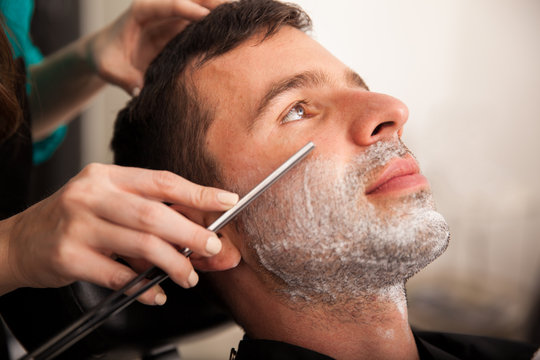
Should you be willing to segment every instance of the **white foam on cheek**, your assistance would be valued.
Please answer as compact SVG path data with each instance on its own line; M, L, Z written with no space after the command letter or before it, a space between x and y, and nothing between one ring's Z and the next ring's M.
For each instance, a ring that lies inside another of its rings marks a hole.
M408 151L402 144L394 142L379 142L371 147L354 161L342 177L336 166L337 161L313 158L302 163L281 181L277 183L241 215L241 223L264 268L281 279L286 285L282 290L293 299L318 300L332 303L345 296L350 298L370 294L384 296L405 312L403 284L406 279L428 263L445 249L448 232L444 218L434 211L429 194L416 194L382 208L370 203L365 196L365 173L386 163L393 158L405 155Z

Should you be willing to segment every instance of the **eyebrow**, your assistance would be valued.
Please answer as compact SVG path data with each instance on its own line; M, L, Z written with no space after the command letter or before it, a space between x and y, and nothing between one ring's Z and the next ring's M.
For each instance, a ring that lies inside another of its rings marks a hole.
M332 82L327 73L320 71L306 71L273 83L262 98L258 105L254 119L249 125L250 130L254 126L254 122L264 113L273 99L286 92L295 89L313 87L319 87ZM344 76L348 85L361 87L369 91L369 89L362 78L355 72L351 68L346 69Z
M360 75L351 69L349 67L346 71L345 75L347 82L349 85L358 86L363 88L369 92L369 88Z

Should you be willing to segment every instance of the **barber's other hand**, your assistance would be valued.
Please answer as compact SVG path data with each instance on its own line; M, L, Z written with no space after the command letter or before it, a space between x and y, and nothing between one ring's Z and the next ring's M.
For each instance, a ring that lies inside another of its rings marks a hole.
M88 281L108 288L119 289L136 275L135 271L113 260L116 255L126 259L137 272L143 271L151 263L168 273L172 280L186 288L194 286L198 279L189 260L178 252L177 248L188 247L199 255L212 256L221 251L221 243L215 234L189 220L162 202L175 204L200 211L225 211L237 202L239 196L222 190L196 185L170 172L123 167L112 165L90 164L55 194L6 221L10 223L6 254L9 277L14 282L11 287L56 287L66 285L76 280ZM162 303L166 299L158 286L139 297L140 302L150 304Z
M208 14L210 10L221 4L225 0L135 0L127 11L111 24L94 35L90 41L90 56L99 75L106 81L119 86L132 95L142 88L144 72L150 63L170 40L190 23L199 20Z

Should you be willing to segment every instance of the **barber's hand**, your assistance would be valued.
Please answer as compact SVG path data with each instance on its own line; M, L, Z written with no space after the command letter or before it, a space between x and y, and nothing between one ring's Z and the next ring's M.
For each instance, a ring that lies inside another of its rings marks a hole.
M238 201L238 195L221 190L196 185L170 172L123 167L112 165L90 164L55 194L8 220L12 224L9 238L7 255L8 271L18 287L56 287L66 285L76 280L88 281L108 288L119 289L136 275L135 271L113 260L116 255L127 260L138 273L153 264L168 273L172 280L186 288L194 286L199 280L189 260L178 252L177 248L189 247L197 254L209 257L219 252L222 244L215 234L189 220L162 202L170 203L200 211L225 211ZM163 290L156 286L140 297L140 301L149 304L164 303Z
M91 56L98 73L104 80L121 87L130 94L134 94L143 87L143 75L150 63L170 40L190 23L199 20L208 14L211 9L224 2L224 0L135 0L127 11L109 26L96 33L90 43Z

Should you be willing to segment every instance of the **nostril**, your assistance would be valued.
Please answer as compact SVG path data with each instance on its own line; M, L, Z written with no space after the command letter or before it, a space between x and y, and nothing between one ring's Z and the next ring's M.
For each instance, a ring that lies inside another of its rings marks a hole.
M378 124L371 134L371 136L374 136L380 133L383 129L387 127L391 127L395 125L395 123L391 121L387 122L384 122L380 124Z

